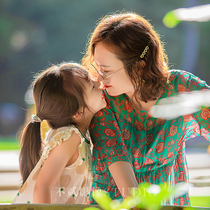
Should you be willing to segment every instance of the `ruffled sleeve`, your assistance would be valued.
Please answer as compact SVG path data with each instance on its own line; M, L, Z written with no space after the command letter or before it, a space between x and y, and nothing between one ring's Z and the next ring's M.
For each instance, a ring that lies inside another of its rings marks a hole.
M207 83L191 73L183 71L177 71L177 73L179 76L177 77L177 81L175 78L177 90L179 93L183 92L194 91L199 90L210 89L210 87ZM209 141L210 141L210 107L207 107L203 108L191 115L184 116L184 120L187 121L190 119L190 116L197 122L198 126L199 127L194 126L193 131L194 133L202 136Z
M43 151L41 159L44 160L46 160L47 159L49 155L51 150L58 145L61 145L62 143L63 142L70 138L73 132L74 132L80 136L81 138L81 145L85 139L81 134L77 128L73 126L66 126L68 127L63 127L55 130L51 129L46 135L45 141L45 145L46 145Z

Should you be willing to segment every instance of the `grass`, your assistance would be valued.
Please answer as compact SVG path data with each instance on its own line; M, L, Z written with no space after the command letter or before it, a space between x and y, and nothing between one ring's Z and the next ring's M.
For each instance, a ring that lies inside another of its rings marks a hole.
M210 207L210 197L206 196L202 197L197 196L199 197L190 197L191 202L191 206L204 207Z
M20 149L20 145L16 138L17 137L0 137L0 150L18 150Z

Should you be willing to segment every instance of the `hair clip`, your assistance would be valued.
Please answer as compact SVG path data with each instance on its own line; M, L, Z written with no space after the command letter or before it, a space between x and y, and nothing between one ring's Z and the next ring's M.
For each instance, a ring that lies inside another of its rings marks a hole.
M31 123L38 122L40 122L41 124L42 120L36 115L32 114L31 117Z
M144 58L144 57L147 52L149 48L149 46L146 46L144 50L140 56L140 58Z

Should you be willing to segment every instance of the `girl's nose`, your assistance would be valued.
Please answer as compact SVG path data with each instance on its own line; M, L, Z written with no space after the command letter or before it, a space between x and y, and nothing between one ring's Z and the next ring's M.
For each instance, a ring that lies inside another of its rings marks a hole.
M99 89L100 85L100 83L97 79L97 81L93 81L93 83L96 89Z

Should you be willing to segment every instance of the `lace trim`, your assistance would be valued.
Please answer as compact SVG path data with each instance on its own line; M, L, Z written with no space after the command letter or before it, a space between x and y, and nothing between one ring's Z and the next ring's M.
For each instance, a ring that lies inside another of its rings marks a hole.
M58 145L61 145L63 141L65 141L70 138L73 132L74 132L78 135L80 136L81 140L81 142L79 146L85 141L85 139L81 134L79 130L75 127L70 127L69 129L69 127L62 130L54 135L51 139L50 141L51 142L45 141L47 145L46 146L44 149L44 150L41 157L43 160L47 159L49 155L51 150Z

